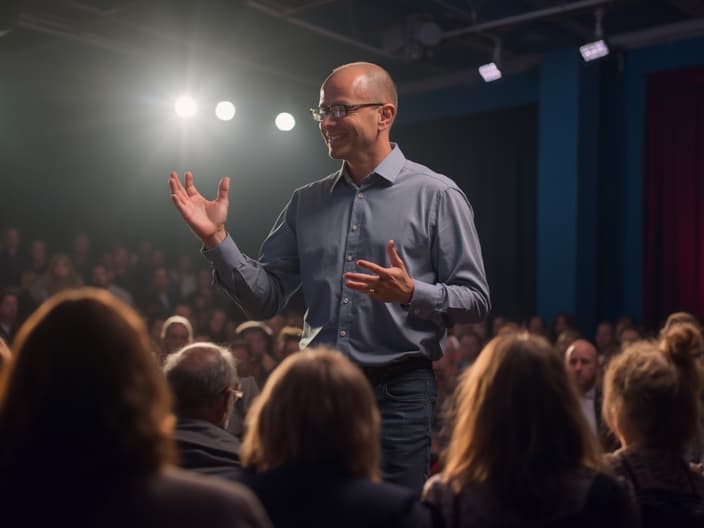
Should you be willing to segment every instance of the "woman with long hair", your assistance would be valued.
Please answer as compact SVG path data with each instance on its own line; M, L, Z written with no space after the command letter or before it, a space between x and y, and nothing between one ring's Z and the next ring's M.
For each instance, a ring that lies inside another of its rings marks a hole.
M606 475L595 438L591 432L581 411L576 388L566 372L562 359L546 339L525 332L501 334L488 343L474 364L463 376L456 394L454 423L443 472L429 480L423 493L425 500L437 506L443 513L447 526L505 527L520 526L631 526L633 507L624 488L614 479Z
M254 402L246 419L247 427L241 451L242 464L245 469L244 481L259 497L276 527L399 527L423 527L432 525L431 510L420 503L414 492L392 484L379 482L379 416L370 384L359 369L337 351L322 348L304 351L289 356L272 372L261 394Z
M240 486L233 487L216 480L193 476L173 467L174 449L171 434L174 422L169 391L151 350L146 328L136 313L104 290L83 289L66 291L48 300L25 322L13 344L13 357L0 399L0 491L3 526L37 526L48 522L76 526L268 526L267 520L253 496Z

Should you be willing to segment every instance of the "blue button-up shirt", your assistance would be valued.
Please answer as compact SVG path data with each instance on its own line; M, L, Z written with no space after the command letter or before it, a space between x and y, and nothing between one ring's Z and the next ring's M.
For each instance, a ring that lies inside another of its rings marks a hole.
M383 365L406 356L424 356L432 360L440 358L448 322L470 322L484 320L490 308L489 291L471 206L466 196L452 180L406 158L396 144L390 154L357 186L342 168L327 177L296 189L262 246L259 260L244 256L229 235L218 247L203 252L213 265L215 278L252 319L266 319L278 312L298 289L302 287L306 310L301 347L327 343L345 352L357 363L369 366ZM362 271L356 264L357 259L365 259L386 267L390 266L386 250L388 240L394 240L398 252L414 282L414 291L409 305L380 302L344 286L343 272Z

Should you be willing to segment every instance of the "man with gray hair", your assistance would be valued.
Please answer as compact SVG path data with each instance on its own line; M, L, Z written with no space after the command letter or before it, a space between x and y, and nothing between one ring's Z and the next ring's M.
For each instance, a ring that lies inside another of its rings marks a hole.
M239 382L233 357L230 351L211 343L194 343L169 356L164 364L164 372L175 397L175 406L178 419L174 435L180 456L180 465L184 468L236 481L240 473L239 441L226 430L229 418L238 393Z

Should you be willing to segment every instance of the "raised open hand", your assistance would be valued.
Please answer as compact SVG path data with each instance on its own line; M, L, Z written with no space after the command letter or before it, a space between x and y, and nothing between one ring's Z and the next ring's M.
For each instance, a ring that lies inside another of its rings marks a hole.
M387 253L391 266L387 268L366 260L358 260L357 265L372 272L371 274L349 272L344 274L345 284L348 288L365 293L374 299L383 302L410 303L414 289L414 282L408 273L395 247L395 243L392 239L387 245Z
M228 196L230 179L226 177L220 180L216 200L206 200L198 191L193 183L192 172L186 172L183 186L176 172L172 172L169 179L172 201L196 236L201 239L206 248L211 248L216 246L226 238L225 224L227 219L229 200Z

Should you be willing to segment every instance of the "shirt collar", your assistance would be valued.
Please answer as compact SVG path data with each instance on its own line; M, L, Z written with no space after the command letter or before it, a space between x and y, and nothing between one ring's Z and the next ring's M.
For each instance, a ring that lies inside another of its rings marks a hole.
M583 398L589 400L594 400L595 398L596 393L596 389L597 388L593 387L592 388L587 391L587 392L583 394Z
M396 143L391 143L392 149L390 153L384 158L374 170L371 174L376 174L391 184L393 184L400 173L406 161L406 159L400 148ZM331 191L337 186L340 181L344 180L346 165L344 161L337 174L331 187Z

